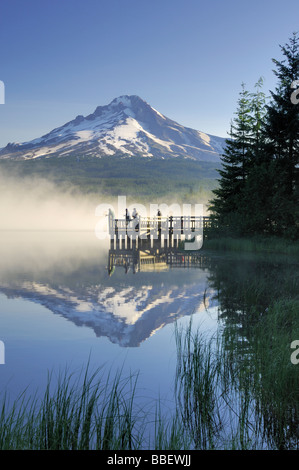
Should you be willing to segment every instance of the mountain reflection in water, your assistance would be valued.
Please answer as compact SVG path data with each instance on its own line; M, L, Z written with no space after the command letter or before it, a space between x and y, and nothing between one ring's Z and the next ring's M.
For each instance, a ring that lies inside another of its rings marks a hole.
M109 250L108 243L99 241L92 233L23 233L6 234L6 240L1 247L0 290L9 298L19 297L33 301L66 318L76 325L92 328L97 337L107 337L112 342L125 347L137 347L157 330L181 317L190 315L210 307L213 302L213 292L208 289L209 258L198 253L187 254L184 250L163 248L159 242L141 249L127 249Z
M187 326L191 317L203 331L203 320L212 333L221 331L221 361L227 374L232 374L233 382L226 382L237 387L237 395L233 395L231 405L237 407L243 397L248 407L249 417L269 449L299 449L298 424L299 408L298 366L290 362L290 342L298 338L298 307L299 263L297 257L261 256L237 253L207 253L204 248L196 253L154 245L131 250L109 247L109 242L100 242L93 233L28 233L2 233L0 252L0 292L13 300L0 304L1 338L7 347L8 367L2 365L0 380L17 391L30 380L41 384L46 365L57 366L66 360L80 361L93 345L96 363L128 360L128 367L141 369L143 390L168 394L175 372L177 352L172 328L163 327L176 323ZM36 312L30 302L17 302L21 298L48 308L48 315L39 307ZM10 383L12 373L16 379Z

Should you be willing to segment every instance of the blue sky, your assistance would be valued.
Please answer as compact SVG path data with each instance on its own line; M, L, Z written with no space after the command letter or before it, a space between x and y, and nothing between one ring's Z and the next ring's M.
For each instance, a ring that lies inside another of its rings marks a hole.
M285 44L294 31L298 30L298 0L205 0L25 0L0 0L0 78L5 84L5 104L0 106L0 148L10 142L23 142L40 136L81 114L86 115L94 111L97 106L107 104L116 97L125 94L137 94L162 113L184 125L212 134L225 137L234 112L242 81L250 91L260 76L264 76L264 91L275 89L276 82L271 58L281 59L279 44Z

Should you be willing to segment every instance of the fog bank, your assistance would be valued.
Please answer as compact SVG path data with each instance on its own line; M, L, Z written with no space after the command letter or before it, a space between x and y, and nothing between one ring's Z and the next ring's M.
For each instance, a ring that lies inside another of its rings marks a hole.
M95 196L91 197L78 194L74 189L63 190L53 183L45 179L40 179L35 177L27 178L15 177L0 171L0 230L85 230L90 230L94 231L95 226L98 219L95 215L96 206L101 203L101 200L96 200Z

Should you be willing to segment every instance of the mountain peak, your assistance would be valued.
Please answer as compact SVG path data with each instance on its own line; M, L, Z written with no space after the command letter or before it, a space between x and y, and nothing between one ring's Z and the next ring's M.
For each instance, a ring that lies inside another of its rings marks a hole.
M128 107L133 105L139 102L139 103L143 103L145 104L146 102L136 95L122 95L112 100L114 101L112 101L110 104L111 105L119 105L128 106Z
M30 159L40 157L51 157L52 155L64 157L71 155L82 156L97 156L121 154L128 156L137 156L163 158L181 157L207 161L219 161L225 140L219 137L211 136L196 130L187 128L168 118L153 108L145 101L136 95L122 95L113 100L107 105L97 107L93 113L87 116L78 115L75 119L39 138L18 145L10 144L0 151L0 158L13 158Z
M148 107L149 109L153 109L142 99L136 95L122 95L112 100L108 105L98 106L93 114L97 116L101 115L103 112L108 110L112 112L123 111L127 109L131 110L135 110L144 108Z
M131 109L137 105L138 103L141 104L146 104L141 98L136 95L123 95L114 99L107 105L101 106L97 106L97 107L92 115L87 116L87 120L93 118L93 116L98 117L96 116L100 116L105 112L114 112L121 111L125 109Z

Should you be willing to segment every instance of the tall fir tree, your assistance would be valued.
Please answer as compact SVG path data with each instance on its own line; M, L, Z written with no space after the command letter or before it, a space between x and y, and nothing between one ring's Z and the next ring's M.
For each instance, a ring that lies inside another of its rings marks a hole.
M251 146L250 150L251 154L251 163L247 178L244 199L246 210L245 220L243 226L243 231L244 235L263 234L268 234L272 233L272 215L273 209L272 204L274 193L273 188L275 173L271 160L265 151L265 134L264 130L267 110L267 98L262 89L263 85L263 80L261 76L254 86L255 90L251 95L251 115L252 119L251 124Z
M255 91L251 95L251 128L252 146L251 144L252 161L257 164L264 159L264 127L265 123L266 111L267 98L265 94L262 89L263 85L263 79L261 76L255 85Z
M211 202L210 209L220 228L226 227L231 231L242 235L255 233L274 234L291 238L298 238L299 234L299 105L291 101L292 83L299 81L299 41L298 34L294 33L285 46L281 47L283 60L272 59L276 67L274 72L279 81L275 91L271 92L271 101L267 105L265 96L261 89L263 83L261 78L256 84L254 93L249 94L242 85L236 116L233 122L230 137L226 142L220 173L219 186L214 192L215 196Z
M291 86L293 82L299 79L299 40L298 33L294 33L285 46L280 46L283 56L281 61L272 58L275 68L274 73L278 79L278 83L275 91L271 92L271 101L267 107L267 116L265 128L266 148L266 154L269 161L273 161L276 173L275 190L275 195L273 198L274 212L272 215L272 223L275 233L288 236L294 238L298 237L299 232L298 193L299 137L299 104L295 105L291 100L291 95L292 91Z
M228 139L226 139L224 152L221 158L222 164L222 168L218 170L220 177L218 186L213 192L215 196L210 203L210 211L218 226L223 230L225 229L236 234L240 233L242 222L246 209L244 206L244 193L246 180L250 166L252 139L252 132L251 101L249 92L246 89L243 82L238 101L236 115L231 124L231 131Z

